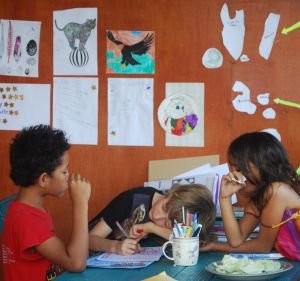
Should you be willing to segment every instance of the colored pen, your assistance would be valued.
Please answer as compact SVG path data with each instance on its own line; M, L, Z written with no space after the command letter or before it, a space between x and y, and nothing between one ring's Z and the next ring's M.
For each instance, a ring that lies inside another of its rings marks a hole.
M197 237L199 234L201 230L202 226L200 223L199 225L193 234L192 237Z
M186 238L187 236L187 238L191 236L192 231L192 227L190 226L188 226L185 236Z
M124 229L118 221L116 221L116 224L119 229L123 235L124 237L128 238L128 235Z
M177 221L174 219L174 223L179 236L180 237L181 236L181 232Z

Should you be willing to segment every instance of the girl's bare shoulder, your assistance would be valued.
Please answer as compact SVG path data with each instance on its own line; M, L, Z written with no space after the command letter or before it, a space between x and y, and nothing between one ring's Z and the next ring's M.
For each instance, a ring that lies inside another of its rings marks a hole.
M290 205L290 208L298 207L300 206L300 197L298 193L289 185L285 183L279 182L277 182L272 184L271 193L271 199L276 200L284 201ZM296 207L295 205L296 203Z

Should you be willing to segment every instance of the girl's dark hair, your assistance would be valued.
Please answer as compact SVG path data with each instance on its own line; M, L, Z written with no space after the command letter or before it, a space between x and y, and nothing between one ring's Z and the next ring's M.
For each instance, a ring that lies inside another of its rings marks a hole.
M256 190L248 195L260 212L263 210L269 199L268 187L275 182L282 182L288 184L300 195L300 190L299 181L297 177L295 169L289 161L287 152L281 143L272 135L266 132L250 132L242 135L235 139L230 145L228 149L228 160L230 165L232 165L246 177L248 181L256 186ZM249 168L249 163L252 163L257 169L259 173L259 178L252 173Z
M61 158L65 152L69 149L70 145L67 140L63 131L53 129L47 125L38 125L25 128L14 137L10 147L10 163L11 165L10 176L16 185L23 187L27 187L34 184L39 175L45 172L50 175L61 163Z

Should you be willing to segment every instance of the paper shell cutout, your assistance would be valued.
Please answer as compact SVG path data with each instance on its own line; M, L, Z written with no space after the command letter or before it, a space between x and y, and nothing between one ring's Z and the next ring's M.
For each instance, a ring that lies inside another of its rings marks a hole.
M218 49L214 48L209 48L211 49L206 50L202 58L202 62L205 67L210 69L217 68L221 67L223 62L223 56L221 52Z
M175 94L163 100L158 109L158 117L160 124L164 130L168 133L178 136L183 136L188 134L192 132L196 126L198 121L198 117L195 111L196 106L194 101L186 95L179 94Z

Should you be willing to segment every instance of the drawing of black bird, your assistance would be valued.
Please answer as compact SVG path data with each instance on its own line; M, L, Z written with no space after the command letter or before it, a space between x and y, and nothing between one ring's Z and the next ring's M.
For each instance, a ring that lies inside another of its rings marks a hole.
M139 62L135 60L132 56L132 54L141 55L145 54L150 48L154 38L153 33L149 35L149 34L146 35L144 39L132 45L126 45L120 41L115 39L112 32L108 30L107 35L108 39L117 45L123 45L123 47L121 50L122 55L122 59L121 63L126 65L127 66L129 65L127 64L135 65L140 64Z

